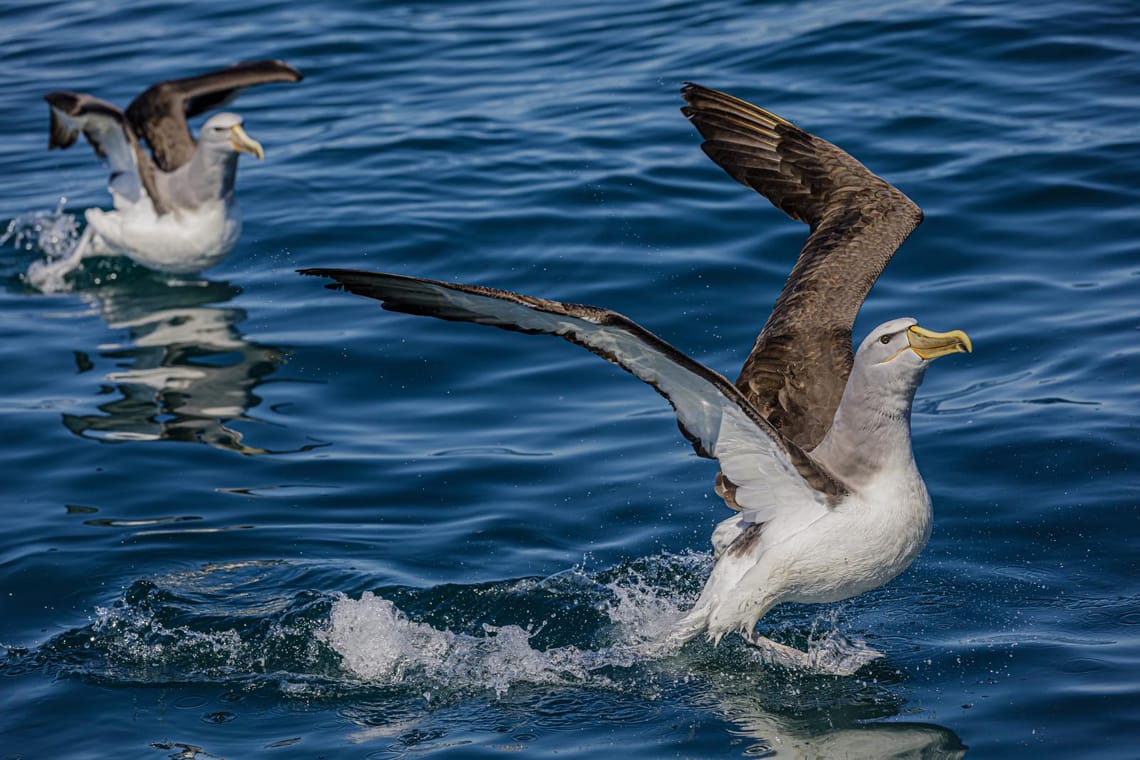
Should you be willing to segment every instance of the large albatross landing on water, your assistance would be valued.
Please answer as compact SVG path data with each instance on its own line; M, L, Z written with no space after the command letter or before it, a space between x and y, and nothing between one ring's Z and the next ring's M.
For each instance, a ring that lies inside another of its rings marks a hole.
M683 89L684 113L705 138L703 150L731 176L764 195L787 214L810 225L810 235L735 385L627 318L610 310L553 301L486 287L343 269L301 269L301 273L333 278L329 286L380 300L387 310L563 337L622 367L656 389L673 406L680 428L699 454L719 461L716 491L735 512L716 527L712 539L715 563L694 608L676 623L664 646L678 646L703 633L714 642L735 631L777 663L848 674L869 658L821 663L807 653L767 639L755 630L760 617L781 602L822 603L842 600L883 585L908 567L927 542L932 520L931 500L913 459L910 436L911 401L932 359L973 349L964 331L932 332L909 318L894 319L874 328L852 355L852 327L859 307L894 252L922 220L922 213L913 202L840 149L773 114L722 92L688 83Z
M227 104L243 88L259 84L301 81L301 73L279 60L263 60L237 64L196 76L160 82L150 87L132 101L125 112L113 104L84 93L62 91L46 94L51 116L49 149L71 147L82 132L99 156L107 159L111 172L109 188L115 206L111 212L92 207L85 212L88 225L73 251L61 260L33 265L28 279L38 286L56 284L87 255L122 254L151 269L177 273L197 272L219 262L237 241L241 226L233 195L239 153L264 157L263 147L244 131L242 117L232 113L218 113L205 121L196 142L186 120ZM150 146L153 157L142 148L143 141Z

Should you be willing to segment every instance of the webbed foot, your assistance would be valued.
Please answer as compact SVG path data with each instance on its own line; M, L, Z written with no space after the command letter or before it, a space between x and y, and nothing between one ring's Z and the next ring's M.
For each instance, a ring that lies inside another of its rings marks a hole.
M93 252L94 229L89 226L84 231L74 247L67 255L61 258L33 262L29 267L25 277L27 282L44 293L58 293L67 291L66 276L80 266L83 259Z
M765 662L789 669L821 674L845 676L853 675L866 664L876 659L883 658L883 654L860 642L852 642L840 637L832 637L812 646L806 652L774 641L753 631L743 636L747 643L757 648Z

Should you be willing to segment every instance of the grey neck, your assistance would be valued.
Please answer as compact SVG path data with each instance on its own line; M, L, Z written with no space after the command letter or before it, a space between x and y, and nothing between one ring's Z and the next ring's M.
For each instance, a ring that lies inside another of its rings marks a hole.
M221 153L201 146L188 163L168 175L165 189L170 205L175 208L196 208L208 202L220 199L228 204L232 202L234 185L236 174L238 154L230 152Z
M910 430L911 405L922 376L922 372L897 379L886 386L867 382L865 377L852 374L829 431L817 447L809 453L849 487L857 489L886 467L906 465L905 461L895 461L898 457L912 461Z

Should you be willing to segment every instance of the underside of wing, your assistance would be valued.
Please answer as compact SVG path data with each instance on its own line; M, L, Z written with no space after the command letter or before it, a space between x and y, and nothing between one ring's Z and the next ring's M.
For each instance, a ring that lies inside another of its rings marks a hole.
M382 301L384 309L454 321L472 322L526 333L555 335L590 350L648 383L672 404L680 429L701 456L716 458L733 483L749 489L746 507L751 511L775 510L806 501L827 505L844 493L843 486L794 445L777 433L726 378L696 361L622 315L609 310L542 299L501 290L389 274L340 269L304 269L302 274L333 278L329 288L345 290Z
M154 179L154 167L140 146L123 113L117 106L84 93L60 91L47 94L44 99L49 103L50 117L49 149L71 147L81 132L99 157L107 159L111 170L111 181L121 194L135 201L141 188L153 199L156 210L161 210L162 206L158 199Z
M704 137L703 151L733 178L759 192L791 217L810 225L810 235L738 379L737 385L773 426L806 450L814 449L830 426L853 362L851 328L863 300L893 254L922 220L921 210L901 192L878 177L844 151L765 110L720 91L688 83L681 92L687 104L682 111Z
M113 172L133 171L133 153L130 146L131 138L125 117L122 111L113 104L83 93L61 91L49 93L44 97L50 108L50 126L49 149L66 149L74 144L81 132L91 145L97 156L107 159Z
M186 119L224 105L234 98L243 87L276 82L296 82L302 80L302 74L283 62L274 59L241 63L193 77L166 81L153 85L132 101L127 110L127 117L135 130L150 146L156 164L164 171L173 171L190 160L194 153L196 145Z

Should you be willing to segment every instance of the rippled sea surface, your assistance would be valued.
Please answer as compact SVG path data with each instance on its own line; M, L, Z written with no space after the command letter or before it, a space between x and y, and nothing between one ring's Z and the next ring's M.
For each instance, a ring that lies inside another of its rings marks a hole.
M1121 757L1135 754L1140 704L1140 190L1140 20L1133 3L807 2L448 2L312 4L195 2L15 3L3 9L0 168L0 413L3 425L0 565L0 758L523 757ZM933 539L913 567L886 587L838 605L778 607L760 626L782 642L863 641L887 655L848 678L768 667L735 637L655 658L638 653L691 603L710 565L710 529L728 513L712 490L716 464L693 455L662 398L621 371L564 342L399 315L294 274L300 266L349 266L489 285L620 310L701 361L734 377L807 233L709 162L678 106L684 80L731 90L844 147L921 204L927 219L883 274L860 315L856 335L896 315L971 333L976 353L939 361L920 390L913 417L915 454L936 504ZM228 259L200 276L162 276L120 259L91 259L65 292L42 294L23 279L29 265L74 240L86 207L109 207L105 173L86 147L48 153L46 91L81 89L123 105L152 82L263 56L282 58L306 73L303 83L250 89L234 106L266 149L265 161L243 160L237 181L245 232Z

